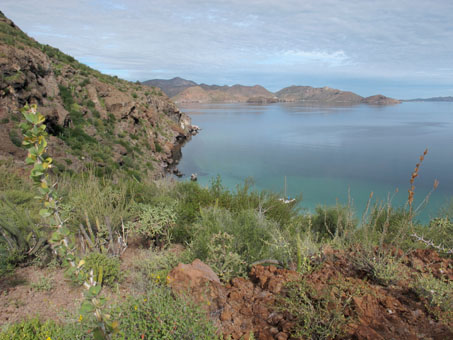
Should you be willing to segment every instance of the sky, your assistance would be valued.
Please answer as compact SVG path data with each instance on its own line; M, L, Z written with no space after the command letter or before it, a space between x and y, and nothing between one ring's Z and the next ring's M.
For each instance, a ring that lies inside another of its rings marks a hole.
M167 79L178 76L201 83L224 85L242 84L251 85L260 84L273 92L290 85L326 86L353 91L363 96L379 93L401 99L438 96L453 96L453 0L297 0L159 0L2 0L0 10L24 31L40 42L54 46L84 63L103 72L130 80Z

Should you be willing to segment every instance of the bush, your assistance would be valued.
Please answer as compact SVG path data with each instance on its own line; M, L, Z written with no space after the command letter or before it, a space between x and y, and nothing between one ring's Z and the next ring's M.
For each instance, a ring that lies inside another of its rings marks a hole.
M351 213L348 207L338 205L334 207L317 207L316 212L312 219L312 232L316 233L319 240L326 239L332 239L336 236L343 236L345 230L350 229L355 227L355 222L351 218Z
M425 274L418 277L414 285L414 288L418 295L427 299L429 304L427 307L442 321L449 323L453 322L453 312L452 308L453 304L453 284L447 279L438 279L429 274Z
M120 261L118 258L99 253L91 253L84 257L85 262L81 274L79 278L79 283L83 283L86 279L90 277L90 271L93 270L94 278L98 280L99 276L102 270L102 284L106 285L111 286L117 281L121 279L120 265Z
M12 129L12 130L9 131L9 137L11 141L14 145L18 147L22 147L22 140L17 132L17 131Z
M201 210L201 219L192 227L193 239L189 247L194 259L198 258L204 261L211 261L210 264L216 268L223 268L228 261L227 256L237 254L240 258L242 265L237 267L235 271L229 270L231 275L240 275L247 271L246 265L254 262L258 260L267 259L270 253L269 248L269 243L271 240L271 235L278 227L276 223L267 220L264 216L259 214L252 210L245 210L234 214L225 209L217 208L210 208ZM222 250L216 249L215 242L217 242L216 237L223 238L226 243L226 249ZM236 259L235 264L240 263ZM210 243L214 241L214 245Z
M131 198L127 196L127 181L122 181L117 186L106 178L99 179L90 173L80 177L67 177L61 180L59 184L60 191L65 198L63 201L63 217L68 220L68 225L74 226L78 231L80 223L86 225L86 215L91 225L97 227L94 231L98 237L107 237L109 233L106 223L106 218L109 219L113 233L121 230L122 221L128 221L131 215Z
M79 340L92 338L86 335L86 331L82 329L82 327L78 325L74 325L70 324L61 326L50 320L42 323L38 318L34 318L10 326L0 333L0 340L10 340L14 339L27 340L37 340L56 339L54 340L64 339Z
M358 250L357 254L352 259L353 264L359 272L363 272L370 280L377 284L385 286L396 283L399 280L403 279L406 274L405 268L402 264L402 256L393 255L391 251L384 249L378 249L371 246L365 246Z
M277 309L285 314L289 314L294 322L294 326L291 330L291 337L305 339L331 339L342 338L346 321L343 312L350 300L339 286L334 291L331 286L319 292L313 287L303 280L288 283L286 296L280 298L277 302Z
M448 250L453 250L453 221L447 217L442 218L436 218L430 221L428 228L420 228L419 234L425 238L433 242L437 246L442 247L437 249L441 253L442 253L441 249Z
M137 220L133 222L129 222L126 227L131 232L148 240L153 240L156 245L162 246L170 243L170 231L176 222L175 204L170 205L168 204L160 204L155 206L140 204L138 207L139 215Z
M219 339L216 335L216 330L213 324L209 320L204 311L199 308L197 304L188 299L174 298L170 290L165 287L154 287L148 294L135 298L131 298L125 303L117 307L113 315L113 319L120 320L120 333L113 336L113 340L134 339L178 339L182 340L203 339Z

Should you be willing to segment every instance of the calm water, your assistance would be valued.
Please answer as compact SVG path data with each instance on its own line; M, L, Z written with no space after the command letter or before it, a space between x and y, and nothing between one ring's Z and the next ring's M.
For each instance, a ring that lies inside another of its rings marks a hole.
M440 206L453 196L453 103L421 103L417 102L390 106L316 107L297 104L275 104L263 105L241 104L199 104L181 105L181 109L190 115L194 124L204 129L184 147L179 169L188 176L192 173L197 173L200 184L207 185L213 177L220 175L224 185L232 189L249 177L253 178L256 189L267 189L284 193L284 176L287 176L287 194L291 196L303 195L301 206L310 210L319 205L333 205L337 202L347 203L349 189L356 210L361 214L372 191L375 199L385 199L389 193L399 190L393 201L396 205L403 205L406 200L410 176L420 155L428 147L429 152L422 165L416 183L415 199L419 201L431 190L435 179L441 183L419 218L425 221L437 213Z

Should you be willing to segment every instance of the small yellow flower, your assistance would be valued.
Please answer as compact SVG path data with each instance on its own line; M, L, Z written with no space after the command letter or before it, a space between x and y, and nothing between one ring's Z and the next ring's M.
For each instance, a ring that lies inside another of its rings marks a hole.
M147 299L145 297L144 302L147 302Z
M49 336L46 340L52 340Z
M79 317L79 321L80 323L83 319L83 317L81 314Z
M134 306L134 309L137 310L138 308L138 306Z
M159 274L158 276L157 274L157 280L161 279L160 278Z

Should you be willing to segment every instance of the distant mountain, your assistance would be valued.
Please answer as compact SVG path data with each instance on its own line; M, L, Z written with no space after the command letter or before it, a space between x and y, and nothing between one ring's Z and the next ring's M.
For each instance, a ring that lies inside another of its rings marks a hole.
M308 102L337 103L358 104L362 102L363 98L355 93L342 91L335 89L327 87L319 88L315 88L308 86L289 86L275 93L277 97L278 97L280 101L289 102Z
M423 98L419 98L407 100L403 100L406 101L410 102L414 101L418 101L435 102L453 102L453 96L447 96L445 97L441 97Z
M396 99L391 98L378 94L380 95L376 95L368 97L362 99L362 103L372 105L388 105L397 104L401 103L401 101Z
M308 86L291 86L274 93L280 101L287 102L327 103L328 104L345 104L349 105L356 104L382 105L397 104L401 101L380 95L376 95L364 98L352 92L335 89L327 87L319 88L315 88Z
M155 79L142 82L143 85L154 87L159 87L167 96L171 97L175 96L187 88L193 86L197 86L198 84L192 81L184 79L179 77L176 77L168 80L162 79Z
M156 79L143 82L146 85L159 87L176 103L190 103L235 102L263 103L286 102L297 102L352 105L357 104L384 105L401 103L400 101L380 95L376 95L365 98L352 92L335 89L327 87L317 88L309 86L293 86L287 87L275 93L269 91L260 85L250 86L238 85L226 86L199 84L192 81L179 78L174 78L169 80Z
M196 102L200 103L215 102L245 102L252 101L256 98L262 98L271 99L275 97L273 93L270 92L263 87L258 85L252 86L235 85L231 86L222 86L202 84L198 86L189 87L172 98L175 103L183 103Z

